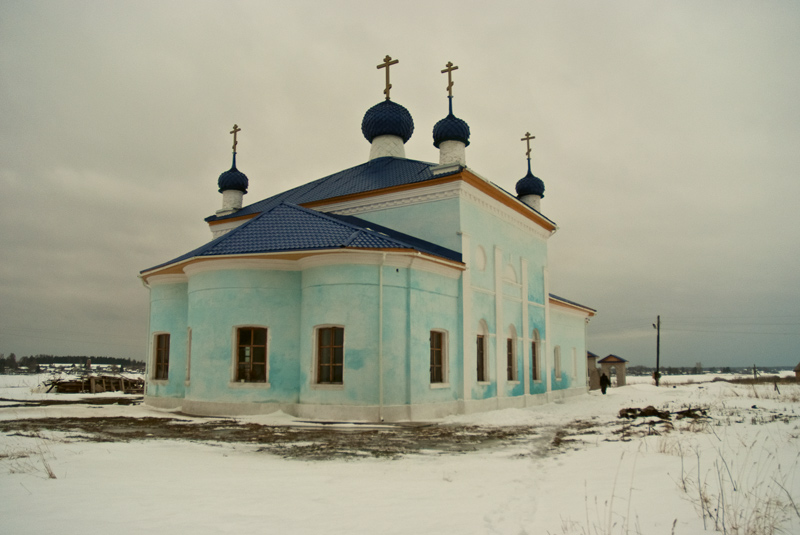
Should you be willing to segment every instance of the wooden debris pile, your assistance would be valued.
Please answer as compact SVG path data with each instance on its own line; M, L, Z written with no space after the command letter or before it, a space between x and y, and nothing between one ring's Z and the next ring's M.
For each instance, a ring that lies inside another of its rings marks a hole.
M677 419L691 418L692 419L709 419L707 408L698 407L681 410L671 413L668 411L659 410L652 406L648 406L644 408L624 408L619 411L619 418L634 419L639 418L656 417L665 420L671 420L671 414L675 414Z
M143 394L144 388L144 379L133 379L121 376L97 375L86 375L77 379L65 380L59 379L55 379L45 382L45 386L48 386L46 393L53 391L57 393L87 393L122 392L126 394Z
M633 419L641 417L657 417L666 420L671 419L669 411L660 411L652 406L648 406L642 409L640 408L624 408L619 411L619 418L624 418Z

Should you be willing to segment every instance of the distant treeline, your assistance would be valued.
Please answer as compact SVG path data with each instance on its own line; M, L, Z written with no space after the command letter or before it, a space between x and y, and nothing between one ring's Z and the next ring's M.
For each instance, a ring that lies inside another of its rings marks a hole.
M661 371L662 375L690 375L706 373L733 373L753 375L754 370L754 366L740 367L703 367L696 365L697 366L677 367L669 367L661 366ZM651 375L655 371L655 367L635 365L626 367L627 375ZM755 366L755 370L757 374L767 373L772 374L791 369L793 368L789 366Z
M50 365L59 364L85 366L88 360L93 365L113 365L128 369L133 368L140 368L144 367L144 362L127 358L123 358L103 356L58 356L41 354L17 358L15 354L11 353L6 357L0 357L0 371L17 369L21 367L27 368L31 370L36 369L43 365Z

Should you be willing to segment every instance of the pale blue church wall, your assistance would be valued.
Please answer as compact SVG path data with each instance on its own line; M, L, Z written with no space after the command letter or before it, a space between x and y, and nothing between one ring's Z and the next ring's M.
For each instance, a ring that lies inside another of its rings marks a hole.
M531 344L533 341L533 336L534 330L538 330L539 336L539 361L540 367L539 380L531 380L530 391L533 394L544 394L547 390L546 377L543 368L545 361L545 357L546 345L544 341L545 325L545 311L544 307L528 304L528 337Z
M371 212L359 213L358 217L431 242L461 253L461 239L459 235L459 199L453 198L393 208L382 209Z
M551 350L550 360L554 363L555 346L561 346L561 377L556 377L554 364L551 374L552 390L558 390L581 386L585 386L586 380L585 318L579 315L565 311L556 306L552 306L550 314L551 332L550 346ZM573 359L573 349L575 357Z
M410 348L408 341L410 333L409 278L413 270L401 268L383 267L384 281L383 294L384 298L383 321L383 351L384 405L408 405L410 396L409 367Z
M189 324L192 328L191 372L187 398L219 402L296 402L298 398L298 327L300 315L300 273L291 271L253 270L222 270L193 274L189 282ZM234 383L234 354L236 343L236 328L241 326L258 326L268 328L268 383Z
M502 344L504 359L506 354L506 341L513 333L515 346L516 374L516 380L506 382L505 390L507 396L518 396L524 394L524 379L525 381L523 361L525 354L523 345L522 318L521 301L513 300L504 300L503 305L504 305L503 318L506 325L501 332L500 340Z
M410 400L411 404L424 403L438 403L459 399L460 386L463 382L463 352L459 310L460 281L440 275L419 271L412 271L410 279L411 286L410 299L410 377ZM445 382L440 384L430 384L430 332L433 330L443 331L446 335L446 361Z
M473 286L493 291L495 286L495 247L499 247L502 252L502 269L508 264L512 265L517 276L517 282L522 283L521 259L526 258L528 266L528 300L544 304L544 284L542 268L547 264L547 245L546 240L531 233L527 233L516 226L469 202L463 201L460 206L463 232L470 237L471 256L470 260L472 267L471 276ZM482 271L475 269L479 246L486 254L486 268ZM504 286L504 292L512 288ZM501 277L505 274L501 272Z
M473 292L472 299L472 310L466 312L471 319L474 332L479 334L481 321L485 322L488 330L487 337L485 341L485 358L487 359L488 381L481 383L474 382L471 391L471 399L479 400L495 397L497 393L496 362L496 335L496 329L495 296L481 292ZM475 355L477 351L476 344L474 343L465 349ZM466 373L476 374L476 370L466 370Z
M359 266L348 265L311 268L303 272L300 356L300 377L301 403L342 405L377 405L381 402L379 388L379 315L380 291L379 266ZM463 373L459 357L458 280L423 271L383 266L383 330L382 335L383 405L446 401L454 399ZM344 384L340 386L315 384L315 328L322 325L339 325L344 327ZM429 369L430 351L428 333L435 328L447 332L449 388L431 388Z
M543 268L547 261L547 244L545 239L532 233L526 233L517 226L470 202L463 201L460 206L462 226L470 241L470 274L473 290L473 308L471 315L476 331L479 320L484 319L491 335L487 341L487 355L489 359L490 384L474 384L471 395L473 399L483 399L495 396L497 387L496 366L497 344L502 344L502 355L505 356L505 346L509 331L509 325L513 325L516 332L516 361L518 381L505 383L505 396L518 396L524 394L526 381L531 381L524 373L524 359L530 359L530 348L524 344L525 334L530 338L534 328L539 330L540 339L544 339L546 335L543 306L530 305L527 301L544 304L544 287ZM501 278L503 325L495 326L496 310L495 290L497 275ZM531 393L545 393L546 381L531 383ZM501 253L500 274L495 274L495 251L498 247ZM484 270L478 268L481 249L486 258ZM523 310L527 305L529 314L528 325L523 325ZM523 275L527 276L527 295L523 295ZM509 280L509 264L513 270L515 280ZM523 258L527 263L527 272L523 273ZM540 364L545 361L540 356Z
M187 350L187 283L173 283L171 284L156 284L150 287L150 338L149 342L147 392L147 396L178 397L183 397ZM156 381L152 379L154 372L154 341L156 333L170 333L168 381Z
M495 301L494 295L481 292L473 292L472 299L472 309L471 313L473 326L477 334L479 325L481 320L485 321L490 334L497 333L496 324Z
M373 405L378 403L378 326L379 280L378 265L332 265L305 269L302 275L302 306L300 324L300 402L305 403L341 405ZM344 368L342 385L316 385L316 329L321 326L340 326L344 328Z

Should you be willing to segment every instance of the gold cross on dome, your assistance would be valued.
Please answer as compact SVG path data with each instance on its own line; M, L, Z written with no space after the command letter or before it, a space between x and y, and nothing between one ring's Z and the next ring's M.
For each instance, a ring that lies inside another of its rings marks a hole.
M384 90L384 94L386 95L385 99L390 101L390 90L392 86L390 82L390 66L399 63L399 60L393 60L388 54L384 59L384 63L377 65L377 69L386 68L386 86Z
M522 141L526 141L527 145L527 149L526 154L527 158L530 160L531 149L530 144L530 140L535 139L535 136L531 136L530 132L526 132L525 137L521 138Z
M451 73L453 71L458 69L458 66L454 66L452 62L448 62L446 65L446 69L442 70L441 73L447 73L448 77L448 87L447 85L448 96L452 97L452 88L454 84Z
M242 130L237 126L239 125L235 124L234 123L233 130L229 133L234 135L233 136L233 150L234 154L236 152L237 140L237 133Z

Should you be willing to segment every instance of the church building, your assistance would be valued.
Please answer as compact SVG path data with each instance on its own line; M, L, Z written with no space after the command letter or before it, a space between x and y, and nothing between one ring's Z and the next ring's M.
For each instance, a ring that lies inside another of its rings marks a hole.
M217 179L223 207L206 219L214 239L200 247L139 274L150 292L149 347L145 403L198 415L243 415L281 411L299 417L323 420L416 421L456 414L532 405L587 392L585 327L595 310L549 293L548 240L558 226L541 212L545 184L530 171L530 134L526 134L528 170L516 185L516 196L502 189L465 165L470 133L467 123L453 114L453 63L447 63L449 113L433 126L433 145L440 151L438 164L406 158L404 146L415 130L410 111L390 99L389 68L399 62L387 56L377 69L386 69L385 99L366 111L360 128L370 145L368 161L243 207L249 179L236 166L237 125L233 129L233 166Z

